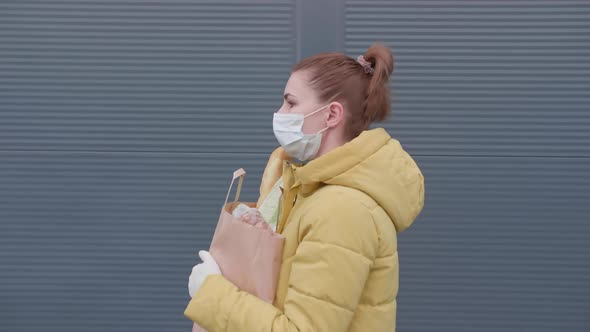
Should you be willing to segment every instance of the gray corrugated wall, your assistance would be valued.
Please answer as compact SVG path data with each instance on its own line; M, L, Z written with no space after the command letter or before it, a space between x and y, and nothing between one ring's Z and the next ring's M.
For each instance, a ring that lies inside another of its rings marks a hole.
M385 126L414 154L427 179L427 206L415 226L400 236L401 280L398 320L399 331L586 331L590 326L590 255L588 214L590 210L590 120L589 103L590 4L586 1L239 1L222 2L182 1L152 2L127 0L123 1L0 1L0 331L187 331L191 325L181 316L186 300L186 274L195 260L195 251L208 243L231 170L243 166L249 170L245 197L254 199L265 156L276 144L271 131L271 114L278 106L290 65L299 57L325 50L343 50L356 57L375 39L393 47L397 62L393 82L394 116Z

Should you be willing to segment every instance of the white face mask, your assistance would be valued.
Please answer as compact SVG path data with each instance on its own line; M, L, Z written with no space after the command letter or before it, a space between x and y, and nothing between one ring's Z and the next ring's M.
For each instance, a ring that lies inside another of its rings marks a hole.
M302 130L304 119L321 111L326 108L329 104L307 115L297 114L287 114L275 113L273 120L273 130L276 138L282 147L284 148L288 155L301 161L308 161L316 156L320 147L322 139L322 133L328 129L327 127L315 134L309 135L305 135Z

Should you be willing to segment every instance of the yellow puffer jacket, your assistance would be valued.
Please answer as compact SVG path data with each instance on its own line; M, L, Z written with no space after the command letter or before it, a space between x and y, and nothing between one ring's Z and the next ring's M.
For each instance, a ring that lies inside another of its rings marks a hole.
M361 331L365 332L394 331L396 319L396 297L398 292L399 272L396 234L410 226L422 209L424 200L424 179L416 163L384 129L375 129L363 133L354 140L303 166L285 163L284 174L283 214L278 229L286 238L278 290L274 305L268 304L253 296L239 290L222 276L209 276L188 306L184 314L211 332L224 331L260 332L297 331L315 331L328 332Z

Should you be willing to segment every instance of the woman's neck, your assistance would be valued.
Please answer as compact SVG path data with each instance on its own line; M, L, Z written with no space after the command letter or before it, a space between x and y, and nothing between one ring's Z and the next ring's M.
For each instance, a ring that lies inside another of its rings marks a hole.
M334 128L328 131L323 134L324 135L323 139L322 144L317 154L314 159L320 158L320 157L341 146L349 142L351 140L346 139L343 131L339 128Z

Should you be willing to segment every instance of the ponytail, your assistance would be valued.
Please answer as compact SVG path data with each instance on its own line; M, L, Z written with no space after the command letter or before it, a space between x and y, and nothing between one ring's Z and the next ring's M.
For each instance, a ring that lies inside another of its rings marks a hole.
M366 92L366 98L363 109L363 118L367 120L369 124L373 122L385 120L390 112L390 102L388 82L393 70L393 59L391 51L386 47L380 44L373 44L366 52L363 57L367 62L371 64L373 70L370 79Z

